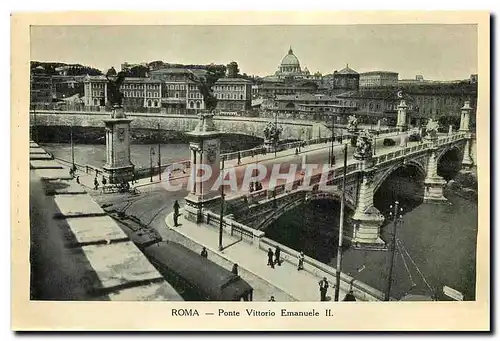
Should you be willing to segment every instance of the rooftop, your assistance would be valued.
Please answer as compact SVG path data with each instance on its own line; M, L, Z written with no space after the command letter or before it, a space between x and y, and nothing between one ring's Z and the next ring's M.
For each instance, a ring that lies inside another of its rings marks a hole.
M281 101L316 101L320 100L325 101L336 101L336 99L332 97L327 95L317 94L309 94L305 93L307 94L287 95L278 95L276 96L276 100Z
M360 75L377 75L381 74L388 75L396 75L397 77L398 73L397 72L387 71L370 71L368 72L360 73Z
M347 63L346 67L339 71L335 71L334 74L347 75L358 75L359 73L350 68L349 67Z
M216 83L216 84L227 83L244 84L248 84L252 83L251 81L243 78L229 78L225 77L223 78L219 78Z

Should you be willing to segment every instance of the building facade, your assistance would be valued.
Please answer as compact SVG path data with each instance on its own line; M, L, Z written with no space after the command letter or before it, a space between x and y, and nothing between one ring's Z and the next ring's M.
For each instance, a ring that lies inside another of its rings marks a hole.
M278 95L294 95L298 94L307 93L313 94L317 92L319 87L315 82L304 81L280 80L282 81L270 82L264 82L260 84L254 85L252 88L252 93L254 98L259 97L268 98L272 98Z
M193 74L199 77L204 77L206 70L191 70L179 68L168 68L166 69L161 69L149 72L151 79L161 81L163 85L162 98L162 109L168 114L195 114L197 111L205 109L205 105L203 97L199 91L197 86L190 78Z
M393 86L398 86L398 73L394 72L386 71L374 71L370 72L366 72L359 75L359 87L372 87Z
M370 124L375 124L380 120L383 125L395 125L397 118L397 107L403 99L407 106L407 112L409 116L408 123L416 125L419 121L420 115L415 112L414 98L406 93L400 92L396 89L388 89L383 87L376 89L361 89L358 91L350 91L336 96L339 100L341 105L348 105L356 107L355 115L359 118L360 122Z
M273 117L276 112L280 118L293 119L299 119L321 121L329 121L333 115L344 116L356 110L355 102L343 102L336 98L327 95L319 94L301 94L297 95L277 95L276 98L265 100L261 107L261 117Z
M404 84L394 87L382 87L366 89L362 89L338 95L336 96L343 101L356 101L357 113L363 119L367 121L375 121L379 119L383 119L389 124L395 124L397 111L397 107L401 99L405 99L409 116L408 122L413 125L417 125L424 124L430 118L443 122L442 124L451 124L457 126L460 118L461 108L465 101L470 101L471 107L475 108L477 104L477 85L469 81L464 81L457 83L426 83L420 84L416 83ZM471 120L471 123L475 120L474 116Z
M242 78L219 78L213 87L214 96L217 98L217 105L216 110L222 115L226 114L230 115L239 113L251 109L252 91L252 82Z
M125 78L125 79L119 90L124 94L123 103L123 107L129 111L136 111L142 108L155 108L160 109L161 103L162 84L159 80L140 78ZM108 81L105 76L85 76L84 83L85 105L91 107L104 107L108 101Z
M360 77L359 73L350 68L347 64L346 67L339 71L334 71L332 78L332 82L331 87L334 94L342 93L349 91L358 91L360 84Z
M52 77L41 73L32 72L30 76L30 104L47 104L52 103L53 97L53 92Z

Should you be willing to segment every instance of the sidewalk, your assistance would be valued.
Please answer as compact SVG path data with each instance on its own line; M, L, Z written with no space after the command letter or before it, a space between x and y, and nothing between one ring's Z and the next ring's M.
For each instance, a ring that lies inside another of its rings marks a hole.
M216 254L225 259L233 263L237 263L240 267L250 272L288 294L299 301L312 302L320 301L320 295L318 283L322 278L305 271L297 271L296 266L284 261L281 266L275 265L274 269L266 265L267 263L267 254L264 250L258 249L251 245L237 239L227 234L223 234L223 241L227 248L222 251L218 251L218 232L212 227L207 226L203 224L198 225L184 219L181 214L179 221L180 226L174 227L172 213L165 218L166 227L171 229L200 245L205 246L210 253ZM330 286L326 298L333 302L335 278L331 276L327 276ZM343 300L346 294L342 289L338 300Z

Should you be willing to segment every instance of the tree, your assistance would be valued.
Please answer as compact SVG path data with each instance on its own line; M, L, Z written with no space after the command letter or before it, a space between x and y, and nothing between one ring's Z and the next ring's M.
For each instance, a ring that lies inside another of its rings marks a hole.
M107 71L106 76L107 77L116 76L117 74L116 69L115 71L114 67L112 67Z
M236 78L238 75L240 70L239 69L237 62L233 61L227 65L227 77L230 78Z
M129 77L146 78L148 73L149 73L149 68L145 66L141 65L136 65L131 68L126 72L126 76Z
M206 109L211 112L216 108L217 104L217 98L213 94L212 88L219 78L223 77L226 71L226 67L222 65L211 64L211 65L206 66L206 74L203 76L197 76L191 70L188 76L190 80L194 82L197 86L204 100Z

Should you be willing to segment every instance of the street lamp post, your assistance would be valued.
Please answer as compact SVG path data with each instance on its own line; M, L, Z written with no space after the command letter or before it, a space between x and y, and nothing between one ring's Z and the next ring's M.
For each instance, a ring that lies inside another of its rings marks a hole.
M331 138L330 157L330 167L332 167L334 163L334 147L335 131L334 133L335 125L335 117L336 116L332 115L332 134Z
M399 202L395 200L395 204L389 207L395 211L389 213L393 218L393 224L392 239L390 247L390 253L388 265L389 266L389 270L386 289L385 294L385 301L390 301L390 295L392 283L393 268L394 264L394 260L396 248L396 239L397 225L402 223L402 213L403 209L399 207Z
M152 159L153 155L155 155L154 147L151 147L150 150L150 182L154 181L153 180L153 163Z
M70 130L70 137L71 151L72 169L73 171L75 168L74 151L73 134L73 126L71 123Z
M342 186L341 203L340 214L339 231L338 244L337 255L336 278L335 293L334 300L339 301L340 282L342 262L342 254L343 232L344 219L345 203L345 188L346 184L347 154L347 143L344 146L344 162L343 175Z
M158 159L159 177L160 182L161 180L161 149L160 130L160 126L159 122L157 126L158 130Z
M219 251L223 250L222 240L223 234L223 223L224 205L225 201L224 186L224 157L222 157L221 174L221 201L220 214L219 235Z
M278 113L276 110L275 115L275 134L274 138L275 142L274 150L275 154L275 158L277 157L277 153L278 139L278 132L277 119Z

